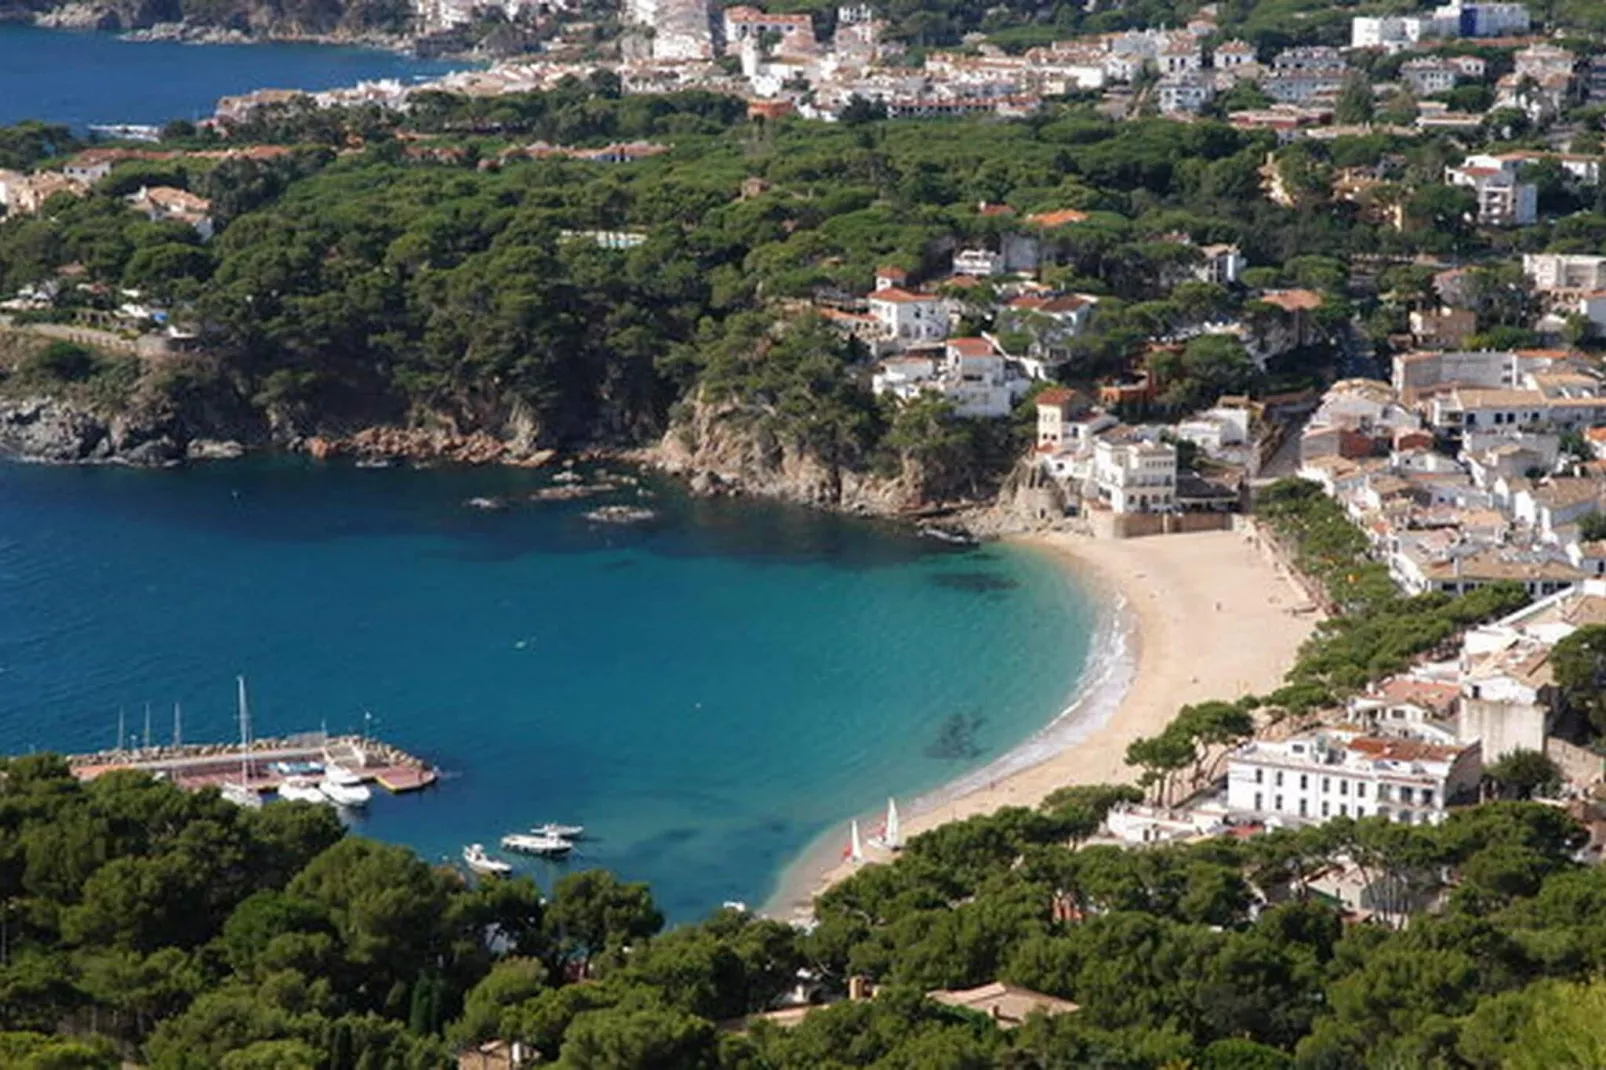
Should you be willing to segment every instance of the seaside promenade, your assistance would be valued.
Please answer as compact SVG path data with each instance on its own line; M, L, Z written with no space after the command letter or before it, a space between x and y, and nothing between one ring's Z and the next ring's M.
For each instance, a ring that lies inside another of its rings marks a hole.
M1225 531L1110 541L1059 532L1022 538L1017 541L1054 555L1108 600L1121 599L1137 661L1133 679L1112 715L1084 738L1030 766L953 797L941 792L915 802L903 823L906 838L944 823L1013 806L1034 806L1055 789L1069 785L1133 781L1137 773L1123 761L1127 746L1135 739L1159 733L1180 708L1188 704L1274 690L1320 617L1296 583L1243 532ZM806 915L816 894L853 873L856 864L841 859L839 837L834 833L819 842L786 873L767 910L778 918ZM871 847L866 863L889 860L890 852Z

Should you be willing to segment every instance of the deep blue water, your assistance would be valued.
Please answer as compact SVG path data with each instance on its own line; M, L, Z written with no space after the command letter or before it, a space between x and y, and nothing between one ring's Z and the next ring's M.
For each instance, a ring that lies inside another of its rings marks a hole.
M433 859L542 821L585 822L598 836L579 861L650 881L671 918L697 917L727 898L762 903L782 867L825 828L882 802L937 786L1015 746L1062 708L1082 669L1094 613L1072 581L1045 557L1006 547L959 550L880 526L772 505L689 500L664 487L650 501L661 517L642 529L588 524L583 503L521 503L501 513L464 508L469 495L523 496L546 477L520 471L369 471L259 460L176 472L0 466L0 751L100 748L115 743L118 708L126 708L129 732L142 731L145 702L154 704L156 735L166 738L172 702L183 702L185 739L229 739L234 732L233 675L248 675L259 734L352 729L372 710L376 732L449 770L439 788L414 797L377 797L362 832L411 845ZM977 725L970 758L934 758L927 749L955 714Z
M112 34L62 31L0 24L0 125L32 118L75 126L120 123L159 124L172 119L198 119L211 115L218 98L264 88L322 90L385 77L409 81L418 76L436 76L463 65L447 61L422 60L383 51L307 44L195 45L172 42L127 42Z

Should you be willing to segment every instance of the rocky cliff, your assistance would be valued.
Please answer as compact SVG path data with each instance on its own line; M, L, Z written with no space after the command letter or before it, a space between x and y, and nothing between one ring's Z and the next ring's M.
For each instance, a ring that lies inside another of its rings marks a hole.
M138 410L107 415L59 398L43 396L0 399L0 453L27 459L55 463L117 462L141 465L157 465L176 462L188 455L190 439L176 422L157 413Z
M735 403L710 403L693 398L658 443L640 456L650 466L685 479L697 493L728 493L770 498L865 515L898 515L916 511L927 505L923 474L906 463L890 474L880 474L857 458L852 462L824 458L798 439L777 430L761 413Z

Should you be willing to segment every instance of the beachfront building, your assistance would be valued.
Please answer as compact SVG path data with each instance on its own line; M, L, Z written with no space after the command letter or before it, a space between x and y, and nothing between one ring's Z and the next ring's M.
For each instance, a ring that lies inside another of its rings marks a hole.
M1173 511L1176 506L1177 452L1174 446L1133 428L1115 428L1098 438L1094 444L1092 478L1098 501L1115 513L1148 513Z
M1415 740L1370 736L1348 731L1333 730L1299 735L1282 740L1259 740L1241 747L1228 758L1228 808L1231 813L1290 822L1318 822L1335 817L1382 817L1406 824L1439 824L1450 805L1477 800L1482 766L1478 745L1436 745Z
M1041 391L1035 398L1037 413L1037 449L1043 452L1054 452L1070 446L1069 437L1074 427L1073 417L1077 409L1078 396L1074 390L1056 385Z

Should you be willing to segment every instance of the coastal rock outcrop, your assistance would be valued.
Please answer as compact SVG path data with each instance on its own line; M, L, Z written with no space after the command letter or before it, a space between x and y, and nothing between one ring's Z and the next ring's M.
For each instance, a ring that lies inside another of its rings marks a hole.
M734 402L713 403L699 398L688 401L681 416L657 444L638 458L653 467L686 480L694 493L706 495L731 494L750 495L869 515L900 515L926 506L920 477L906 466L893 477L881 476L863 465L825 458L801 440L778 429L763 413Z
M58 398L40 396L0 401L0 453L52 463L118 462L136 465L160 465L173 463L185 457L185 444L179 428L156 414L136 409L109 417Z

